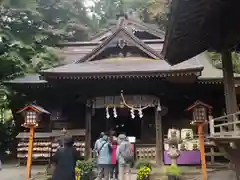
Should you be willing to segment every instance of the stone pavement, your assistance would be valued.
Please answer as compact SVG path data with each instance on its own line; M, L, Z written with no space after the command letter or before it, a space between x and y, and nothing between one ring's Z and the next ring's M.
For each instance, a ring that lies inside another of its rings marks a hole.
M26 167L22 166L18 167L14 165L7 165L3 166L2 172L1 170L0 172L0 179L3 180L26 180ZM37 176L37 174L42 173L43 175L44 171L44 166L33 166L32 171L32 177Z
M236 175L233 171L229 170L219 170L221 171L217 171L209 173L208 174L208 179L211 180L238 180L236 179ZM196 175L194 176L188 176L188 178L193 180L202 180L202 179L201 175Z
M3 180L26 180L26 168L22 166L18 167L14 165L7 165L9 166L4 166L2 171L0 171L0 179ZM236 180L236 176L235 173L230 170L225 169L221 169L223 170L212 171L208 173L209 179L210 180ZM44 174L45 168L47 166L33 166L32 171L32 178L33 176L35 180L45 180L46 178ZM183 180L202 180L200 173L200 169L195 169L197 173L194 172L193 174L189 175L185 174ZM136 171L134 172L135 171L132 172L130 180L136 180L137 178ZM159 178L159 180L163 180L166 178ZM194 169L190 167L189 170Z

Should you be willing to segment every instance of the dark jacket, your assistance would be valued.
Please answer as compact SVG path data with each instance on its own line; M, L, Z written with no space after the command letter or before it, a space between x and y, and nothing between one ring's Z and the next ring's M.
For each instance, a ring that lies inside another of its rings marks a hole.
M55 154L52 160L52 162L55 166L55 169L53 173L52 180L75 180L75 170L76 162L79 158L79 154L74 147L65 146L64 148L59 148Z

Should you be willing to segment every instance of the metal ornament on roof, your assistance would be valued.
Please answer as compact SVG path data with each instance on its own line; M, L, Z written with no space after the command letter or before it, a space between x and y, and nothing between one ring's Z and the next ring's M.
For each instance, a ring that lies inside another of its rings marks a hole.
M122 39L119 39L118 42L118 46L122 49L127 45L126 41Z

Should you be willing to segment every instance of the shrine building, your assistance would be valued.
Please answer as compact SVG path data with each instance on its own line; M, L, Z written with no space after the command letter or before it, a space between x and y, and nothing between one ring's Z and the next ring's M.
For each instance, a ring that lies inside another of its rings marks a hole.
M124 132L134 144L136 158L156 159L157 163L169 163L166 153L168 147L166 142L168 131L173 126L183 132L190 132L190 141L180 147L182 153L179 162L181 164L200 164L200 156L196 134L196 128L190 124L192 114L186 111L187 107L199 100L213 107L211 116L222 116L225 110L223 80L222 70L215 67L206 52L202 53L177 65L171 66L163 57L161 53L164 42L165 34L154 25L142 23L140 20L130 17L120 17L117 24L91 38L86 42L67 42L59 45L64 60L60 66L42 71L38 74L28 74L5 83L18 93L18 98L13 100L19 105L13 108L13 113L24 107L26 103L34 103L50 112L50 117L41 121L36 129L33 159L41 161L47 160L55 151L55 144L52 142L53 138L61 135L61 130L64 129L75 138L75 145L82 155L86 157L91 157L91 148L101 132L114 129L117 134ZM26 157L28 131L24 127L17 137L19 141L18 148L18 158L23 161ZM18 125L24 121L19 115L13 114ZM235 75L237 86L240 75ZM206 136L208 133L208 128L206 128ZM179 50L184 47L179 46Z

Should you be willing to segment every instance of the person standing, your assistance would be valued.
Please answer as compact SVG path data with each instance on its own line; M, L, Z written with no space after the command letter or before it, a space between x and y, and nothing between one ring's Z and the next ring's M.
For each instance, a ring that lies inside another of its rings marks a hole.
M52 159L52 163L54 168L52 178L52 180L75 180L75 168L77 160L79 160L79 154L73 146L73 139L70 137L66 137L64 140L64 146L59 148L55 154Z
M97 161L98 169L97 180L101 180L104 175L104 180L109 180L110 167L111 163L111 153L112 149L111 145L108 140L108 136L106 135L104 135L99 141L99 142L96 148L97 152ZM102 171L103 173L103 175L102 176Z
M94 145L93 151L94 153L95 158L97 159L99 154L98 150L101 148L101 143L103 139L102 139L105 134L104 132L101 132L99 137L96 141ZM99 179L103 178L103 170L100 166L99 168L98 162L96 162L97 168L97 178L101 178Z
M116 154L118 162L119 180L129 180L130 178L130 166L132 162L133 158L133 154L131 144L128 140L126 136L127 135L121 134L118 137L118 141L119 145L118 145Z
M113 136L113 140L112 138L111 143L112 148L111 155L111 166L110 175L110 179L113 180L113 179L116 180L118 179L118 165L116 157L117 145L117 138L116 140Z

